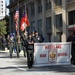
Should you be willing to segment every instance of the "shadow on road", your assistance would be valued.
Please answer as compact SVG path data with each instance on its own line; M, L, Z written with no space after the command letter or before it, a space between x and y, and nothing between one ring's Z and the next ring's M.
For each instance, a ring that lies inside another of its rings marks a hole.
M34 72L41 72L39 71L44 72L51 72L49 71L58 72L68 73L71 72L75 72L75 65L68 65L56 66L52 66L38 67L34 67L30 69L27 67L27 58L25 58L22 56L19 57L21 58L17 58L16 55L13 55L13 58L10 60L8 60L10 61L5 63L14 63L12 64L16 66L9 65L5 67L0 67L0 70L3 69L5 70L14 69L14 71L18 70L16 71L21 71ZM10 58L9 55L9 53L7 52L0 52L0 58L4 59L5 61L6 58ZM3 64L4 64L4 63L3 62Z

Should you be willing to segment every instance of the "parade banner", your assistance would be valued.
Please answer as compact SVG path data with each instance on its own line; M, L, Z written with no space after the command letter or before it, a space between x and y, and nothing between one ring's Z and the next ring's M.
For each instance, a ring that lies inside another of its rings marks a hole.
M56 65L67 65L71 64L70 57L71 59L71 43L69 42L65 42L61 43L63 42L59 43L55 42L57 43L35 43L34 46L34 66L43 66Z

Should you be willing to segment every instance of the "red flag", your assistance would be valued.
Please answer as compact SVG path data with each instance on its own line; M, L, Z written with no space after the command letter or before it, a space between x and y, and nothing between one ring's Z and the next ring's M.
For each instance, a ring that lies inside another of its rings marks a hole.
M30 25L28 18L26 11L26 4L25 6L23 15L21 19L21 24L20 29L23 31L26 27Z

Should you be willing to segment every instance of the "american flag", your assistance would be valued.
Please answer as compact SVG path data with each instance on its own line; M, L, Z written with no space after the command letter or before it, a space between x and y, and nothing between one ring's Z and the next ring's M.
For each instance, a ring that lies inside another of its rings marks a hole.
M19 17L19 8L17 8L14 16L14 20L16 21Z
M21 24L20 29L23 31L26 27L30 25L29 21L26 10L26 5L25 3L23 15L21 19Z
M15 22L16 32L18 30L18 26L19 20L19 8L17 8L15 12L14 18Z

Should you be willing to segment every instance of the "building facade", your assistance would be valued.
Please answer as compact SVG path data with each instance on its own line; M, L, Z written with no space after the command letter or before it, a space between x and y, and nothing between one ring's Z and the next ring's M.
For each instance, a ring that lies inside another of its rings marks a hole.
M28 16L30 23L30 27L26 28L30 31L37 30L41 36L42 34L45 39L45 42L65 42L70 31L73 31L75 28L75 20L74 22L75 18L75 0L10 0L10 3L8 7L10 10L10 32L14 32L15 30L15 26L13 17L16 9L17 7L17 3L19 3L19 11L20 17L19 15L19 20L21 19L24 7L25 2L27 4L27 8Z
M4 18L6 13L6 9L5 0L0 0L0 20Z

